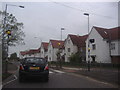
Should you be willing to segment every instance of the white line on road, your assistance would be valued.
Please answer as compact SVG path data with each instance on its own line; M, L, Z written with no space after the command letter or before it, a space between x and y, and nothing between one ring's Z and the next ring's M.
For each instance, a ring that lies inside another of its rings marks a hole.
M14 79L7 82L2 85L4 86L16 80L17 80L17 76L15 75L14 74Z
M51 69L55 72L60 73L65 73L65 72L57 70Z
M54 73L51 71L49 71L49 73Z
M2 90L2 85L0 85L0 90Z
M17 79L17 77L18 76L14 75L14 78Z

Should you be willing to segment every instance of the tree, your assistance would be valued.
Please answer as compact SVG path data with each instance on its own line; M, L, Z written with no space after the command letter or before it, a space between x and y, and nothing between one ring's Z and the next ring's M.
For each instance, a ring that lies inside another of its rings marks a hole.
M14 60L18 58L17 55L17 53L13 53L10 55L10 59L13 60L14 58Z
M5 17L1 19L0 24L0 30L1 30L0 34L1 34L3 39L2 40L2 59L5 60L8 58L8 46L16 46L18 44L25 44L23 40L24 40L25 34L22 30L24 27L23 28L23 23L18 22L16 18L13 14L6 13L6 19L5 16L5 12L1 12L0 10L0 17L3 16L1 17ZM9 30L10 31L10 35L9 36L6 32Z
M82 61L82 56L81 58L80 53L76 52L78 53L72 54L69 58L70 62L73 63L81 63Z
M0 23L0 27L3 31L5 28L5 31L1 33L5 34L4 35L5 42L6 41L7 41L9 46L16 46L16 44L24 44L23 39L24 41L23 37L24 39L25 35L23 31L22 32L23 27L23 23L19 23L14 15L12 14L7 13L6 16L6 21L5 19L6 24L5 25L1 24ZM6 32L8 29L11 33L11 35L9 35L9 39L6 33ZM5 13L6 12L0 12L0 13L4 18Z

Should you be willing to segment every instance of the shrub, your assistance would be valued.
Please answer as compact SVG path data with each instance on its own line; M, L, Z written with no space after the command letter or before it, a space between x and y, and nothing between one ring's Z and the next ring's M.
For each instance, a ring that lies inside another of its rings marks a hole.
M72 54L69 58L70 62L73 63L81 63L82 61L82 56L81 58L80 53L74 53L76 54Z

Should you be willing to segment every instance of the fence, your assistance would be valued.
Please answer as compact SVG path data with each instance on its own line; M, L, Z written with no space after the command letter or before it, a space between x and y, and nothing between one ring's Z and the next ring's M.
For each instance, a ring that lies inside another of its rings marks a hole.
M116 64L108 63L90 63L90 68L106 68L113 69L111 68L116 69L120 68L120 64ZM75 63L71 62L73 63L69 62L62 62L62 66L67 66L74 67L87 68L88 68L88 63ZM49 62L49 66L51 64L52 65L56 65L56 62L52 61L53 62Z

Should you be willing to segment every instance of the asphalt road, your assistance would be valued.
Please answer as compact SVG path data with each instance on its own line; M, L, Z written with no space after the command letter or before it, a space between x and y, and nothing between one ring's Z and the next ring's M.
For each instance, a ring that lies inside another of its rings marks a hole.
M56 70L51 69L50 72L49 76L49 80L48 82L44 82L43 80L36 78L30 78L25 81L26 82L21 83L20 84L18 80L19 74L18 76L18 71L16 71L16 73L7 79L5 81L3 85L3 88L117 88L117 87L107 83L102 82L89 78L85 76L75 74L71 73L63 72Z

